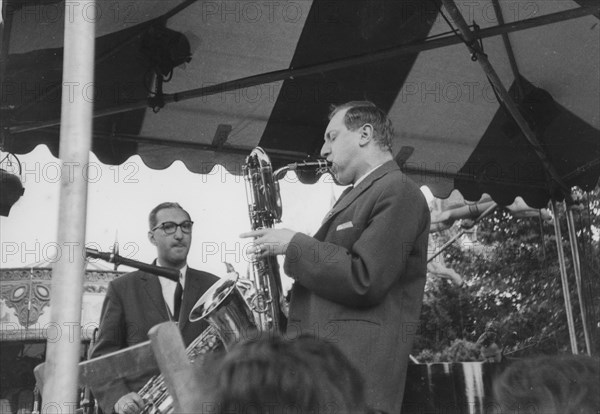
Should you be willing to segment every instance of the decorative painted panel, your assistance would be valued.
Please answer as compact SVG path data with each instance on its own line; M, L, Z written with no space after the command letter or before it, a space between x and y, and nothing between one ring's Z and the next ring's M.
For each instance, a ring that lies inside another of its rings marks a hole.
M51 278L52 270L48 268L34 268L28 269L21 268L17 269L6 269L0 270L0 340L44 339L50 336L50 314ZM88 270L85 274L81 324L82 328L82 336L86 337L97 326L104 296L109 282L120 274L119 272L107 271Z

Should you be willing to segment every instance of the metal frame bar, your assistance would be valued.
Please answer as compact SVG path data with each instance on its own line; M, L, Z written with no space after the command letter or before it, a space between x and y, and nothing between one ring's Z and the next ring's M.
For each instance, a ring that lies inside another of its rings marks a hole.
M164 95L165 104L208 96L258 85L336 70L351 66L380 61L408 54L459 44L463 41L452 34L447 36L411 43L388 49L309 66L275 71L230 81L206 87L194 89L177 93ZM600 12L600 5L582 7L484 29L478 32L478 38L485 38L573 19ZM136 102L96 111L94 117L102 117L148 107L148 101L144 99ZM24 124L15 123L7 129L12 135L58 125L60 120L59 119Z
M560 219L555 200L550 200L550 206L554 219L555 237L556 241L558 258L562 285L564 302L569 334L571 348L572 354L578 354L577 338L575 332L575 326L569 289L565 258L562 241L562 235L560 225Z
M586 302L583 293L581 267L577 238L572 206L568 205L564 203L570 243L573 266L573 270L575 277L581 318L583 327L584 339L586 347L586 352L590 357L592 354L592 350L586 308Z
M148 27L165 20L175 15L197 1L198 0L186 0L163 15L148 21L139 24L140 30L129 38L95 60L94 67L111 57L143 35ZM30 101L25 102L15 110L14 116L17 117L28 109L33 105L62 88L62 84L60 84L48 89L34 99ZM8 57L8 52L6 54Z
M519 97L524 97L524 90L521 79L519 70L514 53L510 39L508 33L503 33L501 36L507 53L509 62L512 70L515 81L516 86ZM500 5L499 0L491 0L499 25L505 25L502 9Z
M498 96L521 130L527 140L533 148L537 156L541 161L547 174L551 180L548 184L552 187L552 181L559 187L566 199L570 199L571 195L570 190L563 181L554 166L549 160L545 152L534 133L509 94L495 70L489 61L486 54L482 52L477 43L477 39L470 30L460 11L453 0L441 0L454 23L457 27L462 36L461 41L465 42L469 49L477 58L477 60L493 86Z
M477 59L505 106L516 122L541 161L548 175L560 189L566 200L565 204L570 203L572 199L570 190L547 157L535 134L531 129L508 93L487 57L479 47L477 41L453 0L441 0L461 34L464 42ZM566 310L569 327L572 353L577 354L578 350L570 298L565 260L562 244L560 225L556 207L556 200L552 199L551 203L554 216L557 249ZM585 310L581 302L582 295L581 288L581 276L579 272L579 258L576 246L576 238L573 242L575 232L572 217L569 217L569 209L567 208L567 221L569 228L575 273L580 301L582 317L585 318ZM586 323L584 318L584 333L589 354L590 349Z
M450 239L437 251L431 256L427 260L427 264L433 260L450 246L450 245L469 230L463 229L455 235ZM474 220L474 225L478 223L484 218L493 212L498 206L498 203L492 202L493 203Z

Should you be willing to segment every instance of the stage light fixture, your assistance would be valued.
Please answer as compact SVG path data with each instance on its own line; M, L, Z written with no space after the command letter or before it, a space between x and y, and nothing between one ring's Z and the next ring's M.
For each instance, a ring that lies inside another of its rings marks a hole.
M18 176L0 168L0 215L3 216L8 217L10 211L12 207L24 193L24 189L21 180Z

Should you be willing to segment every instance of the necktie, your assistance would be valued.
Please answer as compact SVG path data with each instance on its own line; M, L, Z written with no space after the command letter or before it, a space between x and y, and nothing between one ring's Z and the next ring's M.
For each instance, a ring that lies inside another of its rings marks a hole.
M173 316L176 321L179 319L179 315L181 306L183 290L183 287L180 281L178 281L177 284L174 295L174 309Z

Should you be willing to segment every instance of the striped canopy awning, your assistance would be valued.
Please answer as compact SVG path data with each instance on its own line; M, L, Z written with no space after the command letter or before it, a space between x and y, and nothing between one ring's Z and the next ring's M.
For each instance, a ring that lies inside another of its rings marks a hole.
M2 124L3 150L21 155L44 143L57 155L61 93L84 94L95 102L93 151L104 163L120 164L136 153L152 168L162 169L181 159L191 172L208 173L218 163L237 174L252 148L259 145L269 153L275 167L319 155L329 106L351 100L369 99L387 111L397 130L394 150L403 169L420 184L428 185L436 197L444 198L457 188L467 200L478 200L485 192L501 205L509 205L519 195L532 207L545 207L550 198L564 198L548 169L549 165L565 188L577 185L587 190L595 186L600 174L600 45L599 8L597 1L495 0L455 3L502 82L533 131L548 162L544 164L497 96L480 64L474 60L451 19L436 0L400 0L198 1L183 0L99 1L95 7L66 7L62 1L41 0L28 2L4 1ZM95 79L94 85L62 85L63 19L71 13L83 13L97 24ZM157 73L163 81L157 88Z

